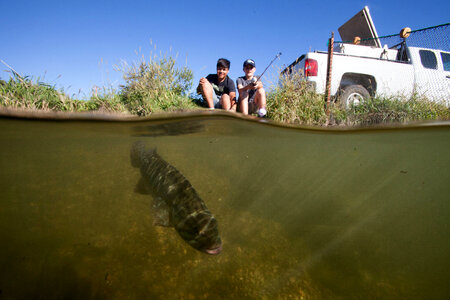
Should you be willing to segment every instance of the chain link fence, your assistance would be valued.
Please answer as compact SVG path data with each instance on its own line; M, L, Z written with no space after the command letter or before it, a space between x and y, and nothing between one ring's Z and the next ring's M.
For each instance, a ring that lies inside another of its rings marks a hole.
M410 30L409 36L405 39L401 37L401 33L397 34L382 36L378 38L382 46L387 45L388 48L395 48L399 46L404 42L410 47L416 47L442 50L450 53L450 23L440 25L416 30ZM352 44L355 41L335 41L334 44L344 43L348 43ZM360 44L364 44L365 41L369 41L372 39L360 39Z
M449 104L450 98L450 23L416 30L405 28L398 34L378 37L377 42L372 39L363 39L356 37L351 41L335 41L332 37L329 42L333 45L327 54L332 56L338 54L352 55L390 61L407 64L413 66L402 68L390 68L391 64L385 64L386 70L377 70L385 82L369 82L366 88L372 96L382 96L408 98L413 97ZM389 92L396 89L397 82L405 85L404 90L413 91L401 95L400 88L397 94ZM373 77L372 81L378 81L373 69L367 68L367 73ZM380 45L380 47L356 47L352 45ZM400 73L389 76L385 76L387 72L393 72L393 69ZM330 79L338 74L327 74ZM360 66L361 72L364 73L364 66Z

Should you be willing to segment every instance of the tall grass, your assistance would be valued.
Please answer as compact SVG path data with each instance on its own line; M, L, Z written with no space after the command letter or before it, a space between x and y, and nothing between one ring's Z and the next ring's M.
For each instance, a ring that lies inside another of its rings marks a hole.
M193 72L187 67L180 68L176 66L176 59L166 55L161 58L152 55L147 61L143 56L138 63L129 64L124 61L121 66L115 69L123 73L125 84L121 86L120 98L122 102L131 113L141 116L149 115L153 112L193 109L197 107L187 95L193 83Z
M28 77L23 77L11 69L12 76L7 82L2 80L0 83L0 106L19 109L72 112L93 111L116 112L122 112L125 110L118 96L113 93L104 93L93 95L90 100L86 101L73 99L66 95L63 90L57 90L54 86L41 82L39 79L35 81Z
M279 85L273 91L268 94L267 104L268 110L268 117L277 121L294 124L319 125L333 124L336 125L359 126L394 123L405 123L415 121L438 120L450 120L450 110L446 105L430 101L425 98L414 96L409 99L402 97L392 97L388 98L376 97L368 99L357 105L353 105L347 110L342 107L336 98L331 105L329 119L327 116L324 96L316 94L310 91L307 84L299 73L294 73L289 76L282 77Z
M282 77L278 86L267 95L267 104L268 118L281 122L296 124L319 125L324 125L327 121L327 116L325 112L325 104L323 96L311 92L306 83L301 77L299 73L295 73L288 77Z
M122 101L122 100L118 93L114 89L110 88L103 88L99 91L95 91L91 96L89 100L85 102L85 106L89 108L86 110L112 113L129 113Z
M194 109L198 107L187 94L192 85L193 73L188 67L179 68L176 63L176 59L166 55L160 58L153 56L148 60L142 59L137 63L129 64L124 61L120 67L116 67L117 71L122 72L125 84L120 87L119 91L104 88L93 93L88 101L72 99L61 90L58 91L55 87L39 81L35 82L28 77L22 77L10 67L12 75L8 82L2 81L0 85L0 106L23 109L65 111L69 112L82 111L94 111L127 113L145 116L155 112Z
M353 105L346 111L337 111L337 119L338 123L342 123L348 125L371 125L378 124L401 123L405 123L417 121L442 120L450 120L450 110L443 104L433 102L423 97L414 96L406 100L404 97L392 97L388 98L376 97L367 99L357 105Z
M28 77L23 77L13 71L13 77L6 82L0 85L0 105L3 106L22 109L41 110L75 111L83 109L84 104L77 101L72 100L61 91L56 90L56 88L40 81L34 82Z

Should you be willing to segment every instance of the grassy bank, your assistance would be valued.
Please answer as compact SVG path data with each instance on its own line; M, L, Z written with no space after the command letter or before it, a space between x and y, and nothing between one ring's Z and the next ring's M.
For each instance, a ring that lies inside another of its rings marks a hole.
M116 69L123 74L124 83L117 91L105 88L96 92L87 100L77 100L66 95L63 90L57 90L54 86L26 77L21 76L11 69L12 77L7 81L0 80L0 107L23 109L51 111L76 112L96 111L144 116L157 112L183 111L201 109L197 95L187 95L193 84L193 73L188 67L178 68L174 57L163 57L159 59L154 57L147 61L143 59L133 64L124 63ZM292 124L324 126L329 124L355 126L431 120L450 120L450 110L444 105L437 104L417 97L409 99L383 98L371 98L357 106L353 106L348 110L343 109L338 103L332 103L329 117L326 113L324 96L310 92L304 82L298 74L294 74L291 78L284 78L279 85L269 90L267 94L267 102L268 118L279 122Z
M176 60L171 57L163 57L159 59L153 57L148 60L141 59L140 61L129 64L125 62L116 69L122 73L125 84L116 89L104 88L92 94L89 100L82 100L74 99L65 94L63 90L58 90L53 86L21 75L11 69L12 76L8 81L0 80L0 107L37 110L73 112L98 111L112 113L119 113L146 116L156 112L188 110L199 108L187 94L192 85L193 73L188 67L180 68L176 66Z
M93 96L88 101L72 99L61 90L57 90L55 87L39 81L34 81L27 77L23 77L14 72L9 81L0 81L0 106L9 108L33 110L54 111L73 112L96 111L117 112L125 110L117 94L111 93L104 93Z
M333 99L330 108L330 116L328 117L326 113L325 97L311 92L299 74L294 74L288 78L282 78L280 85L268 94L268 98L267 102L269 118L282 122L294 124L321 125L320 126L328 124L352 126L362 126L379 124L404 123L418 121L441 120L450 120L450 109L444 105L430 101L425 98L415 96L407 99L401 97L383 98L378 97L367 99L360 104L355 106L351 106L348 110L341 107L340 103Z

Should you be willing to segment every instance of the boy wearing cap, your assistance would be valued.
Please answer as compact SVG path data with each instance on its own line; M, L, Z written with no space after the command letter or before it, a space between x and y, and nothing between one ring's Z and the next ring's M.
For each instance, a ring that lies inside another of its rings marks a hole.
M252 113L256 113L260 117L265 117L266 113L266 97L262 82L258 80L254 74L256 70L256 66L254 60L248 58L243 64L243 69L245 76L240 77L236 80L236 84L239 92L239 102L238 100L240 111L244 114Z
M236 111L236 89L233 80L228 77L228 74L230 66L230 61L221 57L217 62L217 74L210 74L205 78L201 78L199 84L197 88L197 93L202 94L203 98L207 105L211 109L218 108L222 108L226 110L231 110Z

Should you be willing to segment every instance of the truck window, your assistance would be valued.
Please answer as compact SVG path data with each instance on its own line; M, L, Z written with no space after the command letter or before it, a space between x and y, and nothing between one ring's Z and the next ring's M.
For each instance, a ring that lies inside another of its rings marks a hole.
M444 70L446 71L450 71L450 53L447 53L441 52L441 56L443 64Z
M425 68L432 69L437 69L437 60L435 55L432 51L426 50L419 50L419 53L422 64Z

